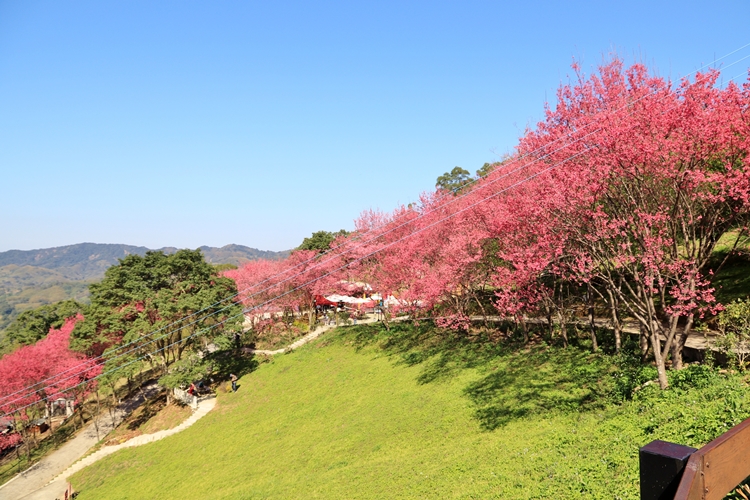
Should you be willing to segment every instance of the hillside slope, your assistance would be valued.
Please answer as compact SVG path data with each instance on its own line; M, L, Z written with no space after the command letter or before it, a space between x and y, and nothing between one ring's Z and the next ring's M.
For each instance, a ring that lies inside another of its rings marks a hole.
M573 348L511 351L464 342L418 342L408 331L384 332L372 327L350 327L292 353L278 357L241 379L237 394L220 394L218 408L181 434L137 449L118 452L70 478L81 500L133 498L378 498L638 498L638 447L656 438L695 444L709 439L748 413L735 411L747 402L747 389L739 380L710 375L711 384L698 390L687 386L662 393L652 386L639 392L639 400L621 405L609 403L598 387L607 383L612 358Z

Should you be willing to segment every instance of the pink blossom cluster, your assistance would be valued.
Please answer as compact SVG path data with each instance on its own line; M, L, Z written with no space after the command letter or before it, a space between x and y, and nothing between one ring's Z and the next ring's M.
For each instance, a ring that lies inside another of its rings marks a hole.
M750 83L718 85L719 71L710 70L675 84L650 74L641 63L627 68L615 58L588 77L574 64L574 81L559 88L556 108L547 107L544 120L522 135L515 152L459 194L436 191L422 194L417 203L399 207L390 213L367 210L355 221L355 232L332 243L330 251L317 257L295 251L287 261L250 263L226 274L236 280L246 306L274 309L280 304L302 309L315 294L330 293L341 280L366 282L383 295L394 294L409 313L441 317L439 324L458 330L466 329L469 310L515 318L538 313L565 318L574 302L591 302L591 295L611 305L614 312L636 319L656 342L655 349L666 353L681 340L677 327L717 308L711 281L710 259L718 239L727 233L744 234L750 203ZM492 295L491 309L481 298Z
M101 373L101 365L70 349L70 336L76 323L84 318L80 314L66 320L59 329L52 328L46 337L34 344L23 347L3 357L0 361L0 414L9 414L3 419L14 419L23 428L23 421L44 416L44 407L59 398L72 399L79 403L94 388L96 383L93 379ZM20 438L12 433L0 434L0 450Z

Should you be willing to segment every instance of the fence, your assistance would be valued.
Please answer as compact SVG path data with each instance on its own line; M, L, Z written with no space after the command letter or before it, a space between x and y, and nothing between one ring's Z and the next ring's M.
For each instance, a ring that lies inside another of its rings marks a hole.
M744 480L750 476L750 420L749 418L701 448L697 449L656 440L640 449L640 487L642 500L719 500L732 491Z
M209 399L214 395L211 393L207 393L199 395L192 395L185 391L178 388L174 388L173 391L174 397L190 407L195 411L198 407L199 403L204 400Z

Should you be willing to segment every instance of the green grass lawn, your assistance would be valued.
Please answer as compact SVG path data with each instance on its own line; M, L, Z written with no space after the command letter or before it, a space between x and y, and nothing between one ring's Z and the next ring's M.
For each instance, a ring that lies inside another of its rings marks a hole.
M234 394L220 394L218 407L189 429L161 441L115 453L70 478L81 499L306 498L638 498L638 448L656 438L699 446L749 415L746 402L748 389L740 376L724 376L699 367L678 372L670 390L662 392L651 385L637 392L632 400L619 402L626 389L654 375L631 367L626 358L591 354L581 347L558 348L539 344L531 348L503 347L481 340L455 339L428 326L395 325L389 333L376 326L344 327L293 353L277 357L240 379L240 390Z

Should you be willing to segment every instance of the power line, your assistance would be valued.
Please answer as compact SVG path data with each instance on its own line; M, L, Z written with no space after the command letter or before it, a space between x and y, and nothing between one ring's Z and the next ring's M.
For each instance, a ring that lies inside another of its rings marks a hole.
M232 299L251 289L259 286L302 265L320 259L320 254L315 257L302 262L289 269L265 279L259 283L251 285L242 291L216 302L208 306L201 310L179 319L168 325L147 334L141 338L119 346L114 350L116 351L137 343L141 342L145 339L165 329L175 325L189 318L206 311L222 303ZM485 198L478 201L436 222L425 227L367 255L353 261L355 262L371 256L376 253L414 234L416 234L467 210L512 188L536 177L562 163L571 160L592 148L588 146L586 149L568 158L562 160L553 166L545 169ZM0 400L6 399L27 390L32 391L23 396L12 401L3 403L4 405L11 404L27 397L35 392L52 386L52 384L37 388L39 385L54 379L64 374L73 369L84 366L89 366L85 370L61 380L54 382L57 384L75 377L86 371L90 370L90 362L99 360L112 353L112 351L108 351L97 357L89 359L82 363L65 371L51 376L44 380L3 397ZM563 149L569 147L599 131L600 127L560 147L553 151L535 159L531 162L495 178L484 182L485 187L506 178L515 173L527 168L537 162L542 160ZM467 191L459 196L452 196L447 203L433 208L425 212L419 214L416 218L391 228L383 234L379 234L369 240L364 242L357 246L347 249L348 253L378 238L382 238L385 234L410 224L431 213L441 209L468 195L471 191ZM102 366L107 362L122 357L168 336L189 326L193 325L229 308L230 306L226 306L212 313L170 332L109 359L103 363L94 366ZM305 286L344 268L352 263L350 263L325 274L294 289L286 292L250 309L242 312L248 312L263 306L276 300ZM525 158L565 138L569 138L574 134L569 134L555 140L536 150L521 156L507 164L508 165L519 162ZM246 298L252 297L297 277L309 271L309 268L305 271L295 274L284 279L263 290L258 291L254 294ZM136 359L136 361L159 352L164 349L185 341L204 331L209 331L204 329L154 352L146 354ZM629 103L629 106L653 94L656 91L652 91ZM750 43L741 47L718 59L721 60L737 52L750 45ZM345 245L345 242L333 248L328 250L321 255L329 254ZM240 315L234 315L209 328L212 329ZM313 268L321 267L324 263L332 262L333 258L326 261L319 261ZM732 66L749 57L749 55L737 60L728 65L727 68ZM609 112L613 114L622 110L626 107L624 106ZM480 178L471 181L470 185L479 182L484 179ZM584 130L590 125L595 122L591 122L580 129ZM380 226L382 227L394 221L387 221ZM738 75L729 80L731 81L742 75ZM119 369L130 364L130 363L117 368ZM700 69L688 74L697 73ZM701 69L706 68L705 64ZM373 228L370 231L378 228Z
M382 247L343 265L322 275L274 297L252 308L256 309L305 287L310 284L341 270L345 269L353 263L366 259L408 238L433 227L481 203L499 195L560 165L579 156L592 148L588 147L583 151L562 160L540 171L482 199L447 216L387 244ZM58 391L58 394L67 392L98 378L123 368L178 344L183 341L213 329L231 319L245 315L244 311L228 318L221 322L194 333L185 339L174 342L154 351L143 355L125 364L102 373L93 378L79 383L69 388ZM33 402L0 415L1 418L39 403ZM69 380L73 376L61 381Z

